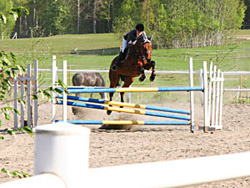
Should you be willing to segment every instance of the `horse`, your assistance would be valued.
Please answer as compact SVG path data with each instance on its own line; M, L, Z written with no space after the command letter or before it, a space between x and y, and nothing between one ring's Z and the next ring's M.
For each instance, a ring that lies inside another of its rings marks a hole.
M114 58L110 66L109 72L110 88L114 88L118 86L120 81L121 79L124 83L122 87L129 87L134 81L135 77L136 77L140 76L139 81L141 82L146 78L144 70L149 70L152 68L151 76L150 77L150 81L154 81L156 75L155 72L155 61L151 61L152 48L151 39L152 41L152 36L147 39L143 41L142 37L138 38L135 44L130 44L127 50L127 54L125 60L119 65L115 71L111 69L112 65L117 61L118 57L118 56ZM121 102L124 102L124 92L120 93L121 98ZM110 99L111 102L114 93L110 91L109 95ZM108 116L109 115L113 112L109 110L107 112Z
M83 72L77 72L72 78L72 82L74 86L82 86L80 85L87 86L100 86L104 87L105 86L105 82L103 78L100 73L94 72L87 73ZM104 93L100 93L101 98L104 99ZM93 93L92 92L90 97L92 98ZM76 96L79 96L79 94L76 94Z

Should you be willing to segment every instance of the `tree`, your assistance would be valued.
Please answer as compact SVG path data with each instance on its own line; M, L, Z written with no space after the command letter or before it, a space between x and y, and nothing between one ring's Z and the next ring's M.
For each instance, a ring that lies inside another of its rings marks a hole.
M10 12L13 7L13 2L8 0L1 0L0 3L0 14L5 16L2 18L2 22L0 22L0 31L2 38L5 36L5 38L10 37L11 34L15 25L15 19L13 19L13 17L10 13ZM4 24L7 22L8 22L8 24Z
M121 3L121 8L118 10L119 14L119 16L115 17L114 22L113 28L115 32L120 33L122 36L124 33L124 31L127 31L131 29L135 28L136 24L142 21L141 18L141 5L140 1L134 0L124 0L122 4Z
M38 18L38 23L44 35L46 36L58 34L72 33L76 30L72 28L72 18L73 14L71 12L71 5L65 0L45 0L43 1L39 1L38 4L37 12Z
M249 29L250 27L250 0L244 0L244 3L247 8L246 8L244 21L242 27L244 29Z

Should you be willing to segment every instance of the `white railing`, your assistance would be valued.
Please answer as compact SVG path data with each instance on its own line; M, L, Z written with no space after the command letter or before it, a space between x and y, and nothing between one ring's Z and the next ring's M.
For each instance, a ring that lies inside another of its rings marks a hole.
M89 138L90 130L87 128L69 124L59 123L54 124L44 125L35 129L35 145L34 168L35 176L30 178L12 181L6 183L0 184L0 188L13 188L17 187L34 188L52 187L59 188L77 188L81 187L90 188L104 187L115 188L127 188L174 187L185 186L242 177L250 176L250 152L196 158L138 164L97 168L88 168L89 146Z
M37 98L33 100L34 104L33 106L31 103L33 96L31 95L33 95L37 96L38 92L38 61L34 61L33 67L34 66L33 72L33 76L31 76L31 64L27 65L27 75L23 74L18 77L14 78L14 108L19 111L18 104L19 104L18 99L18 85L20 85L20 98L21 100L26 102L27 116L27 121L26 125L30 127L33 126L37 126L38 120L38 102ZM24 108L25 110L25 103L20 102L20 113L21 123L20 127L24 127L25 123L24 117L25 115ZM18 114L14 112L14 127L16 130L19 126L18 125ZM33 117L31 116L34 116L34 123L33 121ZM25 87L27 88L25 91ZM33 88L33 93L32 91Z

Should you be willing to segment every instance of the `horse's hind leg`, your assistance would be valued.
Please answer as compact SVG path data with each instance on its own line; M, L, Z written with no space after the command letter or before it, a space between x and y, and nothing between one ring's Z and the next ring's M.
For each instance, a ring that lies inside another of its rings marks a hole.
M120 93L121 101L122 102L124 102L124 92L122 92ZM122 109L122 106L121 107Z
M118 81L118 77L113 77L113 78L112 80L110 75L110 88L115 88L119 80ZM114 94L114 93L115 92L110 92L109 94L110 100L111 102ZM109 115L113 112L111 110L107 110L107 115ZM111 107L112 107L112 105L108 105Z
M134 82L134 78L133 77L129 77L124 80L124 85L121 87L128 87ZM124 102L124 92L121 92L120 94L121 98L121 102ZM121 107L122 109L122 106Z
M110 99L111 102L112 100L112 98L114 93L112 92L109 93ZM107 110L107 115L109 115L113 112L111 110ZM110 107L112 106L110 105L109 105Z

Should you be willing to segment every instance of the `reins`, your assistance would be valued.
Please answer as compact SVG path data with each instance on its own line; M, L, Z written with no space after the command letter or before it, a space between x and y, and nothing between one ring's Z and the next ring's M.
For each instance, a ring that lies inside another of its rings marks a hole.
M144 47L144 43L142 42L140 46L140 49L136 48L136 46L132 46L128 48L128 50L125 60L126 58L125 62L126 61L125 63L129 62L127 60L128 57L134 56L135 61L138 62L140 59L143 63L143 67L142 65L143 68L147 63L150 63L151 61L151 59L148 59L147 56L145 56L143 52L144 48L143 45ZM133 68L132 70L133 66L127 66L128 71L132 73L134 73ZM131 50L132 49L134 50ZM146 60L146 63L145 62Z

